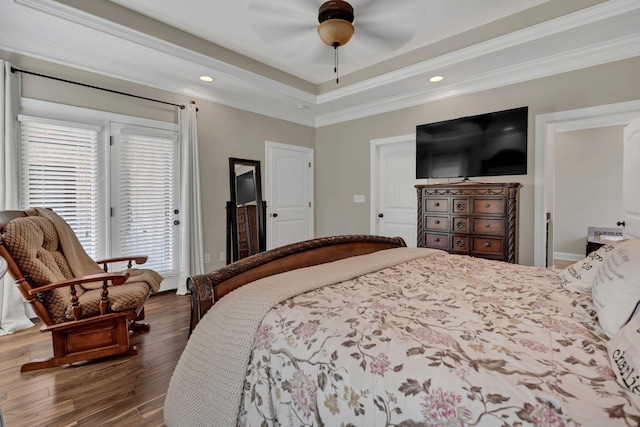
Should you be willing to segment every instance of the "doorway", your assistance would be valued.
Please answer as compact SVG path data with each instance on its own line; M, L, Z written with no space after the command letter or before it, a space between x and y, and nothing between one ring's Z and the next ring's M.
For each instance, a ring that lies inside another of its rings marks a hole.
M540 267L547 267L547 253L553 253L553 237L549 238L547 243L547 223L546 218L547 212L553 213L553 203L555 183L554 171L556 166L553 148L555 141L556 132L565 131L590 129L600 127L623 125L630 123L633 119L640 116L640 100L632 101L553 113L536 116L535 125L535 161L534 232L534 265Z

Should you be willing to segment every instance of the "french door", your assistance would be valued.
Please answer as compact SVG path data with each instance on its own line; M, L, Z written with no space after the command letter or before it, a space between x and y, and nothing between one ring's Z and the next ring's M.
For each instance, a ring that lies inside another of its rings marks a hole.
M67 117L74 117L74 121L57 119L55 110L69 107L49 108L31 115L21 114L21 204L25 207L47 207L52 209L67 221L91 258L100 259L129 255L148 255L148 260L144 267L155 270L164 277L161 290L177 289L179 269L179 181L178 130L175 124L118 116L125 119L126 124L104 117L110 113L81 109L72 109ZM125 266L111 266L114 270Z
M160 273L164 278L162 289L174 289L178 286L179 266L179 181L178 150L178 136L176 132L117 123L111 123L111 186L110 229L112 253L132 255L138 254L147 255L148 260L144 267Z

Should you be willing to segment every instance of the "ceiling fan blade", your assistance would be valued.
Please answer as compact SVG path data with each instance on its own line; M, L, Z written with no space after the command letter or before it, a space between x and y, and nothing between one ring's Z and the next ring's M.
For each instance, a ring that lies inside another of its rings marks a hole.
M306 24L306 23L282 21L283 22L266 22L262 21L253 23L252 22L251 26L260 39L265 42L280 42L284 40L297 39L304 35L310 34L317 35L316 26Z
M248 6L250 24L252 28L262 41L269 43L283 41L286 43L292 39L297 39L302 35L315 33L317 25L317 0L281 0L277 1L269 0L251 0Z
M352 4L354 8L355 19L367 17L377 17L382 20L391 19L395 16L404 15L404 19L416 15L423 15L428 10L429 2L422 0L364 0L357 2L354 0Z
M392 2L377 0L370 0L356 10L354 22L355 31L353 39L357 37L360 42L365 40L369 43L374 43L379 50L390 52L399 48L411 40L422 26L426 25L427 13L427 3L421 0L396 0Z
M391 51L399 48L412 39L415 35L415 30L392 27L380 27L360 25L356 29L353 38L357 38L357 40L370 44L375 44L378 49L387 51Z
M310 18L317 18L318 9L319 5L316 0L281 0L277 1L269 0L251 0L248 5L248 10L250 15L255 15L260 16L266 19L274 19L280 17L287 17L292 20L298 20L303 21Z

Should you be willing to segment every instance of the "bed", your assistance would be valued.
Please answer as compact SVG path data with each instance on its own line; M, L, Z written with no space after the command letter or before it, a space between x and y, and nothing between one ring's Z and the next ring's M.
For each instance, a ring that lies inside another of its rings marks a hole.
M373 236L341 236L311 240L255 255L217 271L190 278L193 332L172 376L163 411L167 426L418 426L623 426L640 424L640 377L634 363L640 359L640 315L633 317L638 299L640 243L636 240L607 245L565 271L522 266L421 248L407 248L402 240Z

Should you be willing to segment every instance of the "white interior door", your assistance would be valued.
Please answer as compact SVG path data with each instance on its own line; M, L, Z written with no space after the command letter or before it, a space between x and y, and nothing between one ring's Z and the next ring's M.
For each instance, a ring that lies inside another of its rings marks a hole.
M310 239L314 237L313 197L313 150L309 148L270 142L266 142L266 176L267 218L267 249L270 249L301 241Z
M372 213L371 224L372 234L392 237L401 236L409 247L417 247L417 200L415 170L415 134L406 136L372 141Z
M624 130L623 167L623 202L625 214L625 225L624 232L626 237L640 237L640 117L630 123Z

